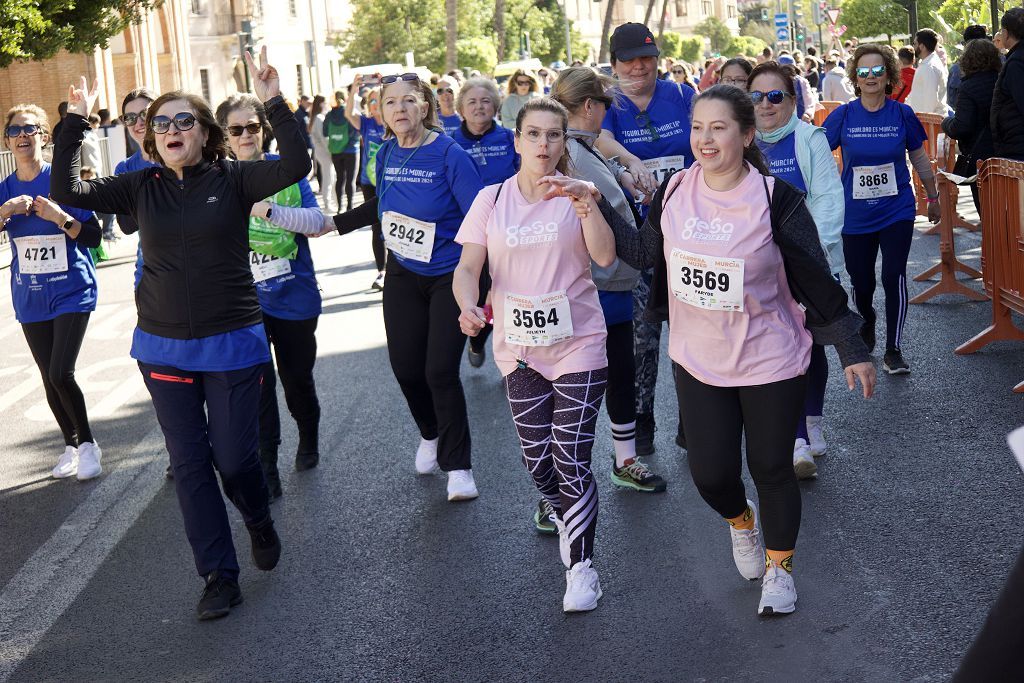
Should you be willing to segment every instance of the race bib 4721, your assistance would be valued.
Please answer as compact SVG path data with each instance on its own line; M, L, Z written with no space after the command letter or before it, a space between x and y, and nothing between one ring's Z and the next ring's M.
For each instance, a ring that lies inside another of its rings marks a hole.
M42 235L19 237L14 240L18 255L20 274L48 274L68 271L67 245L64 234L57 235Z

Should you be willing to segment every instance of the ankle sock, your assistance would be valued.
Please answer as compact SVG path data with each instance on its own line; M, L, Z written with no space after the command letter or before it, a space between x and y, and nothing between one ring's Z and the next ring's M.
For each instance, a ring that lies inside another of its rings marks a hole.
M620 468L624 467L626 463L636 458L636 420L628 423L622 424L611 423L616 468Z

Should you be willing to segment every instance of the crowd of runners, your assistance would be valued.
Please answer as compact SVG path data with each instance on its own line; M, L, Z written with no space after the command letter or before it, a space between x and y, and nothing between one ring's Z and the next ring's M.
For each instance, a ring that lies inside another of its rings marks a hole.
M464 350L472 368L481 368L489 352L500 374L537 503L522 519L538 532L557 536L566 579L563 607L566 612L593 610L603 594L594 561L599 496L591 461L596 442L608 444L612 484L653 495L670 485L640 458L654 452L654 401L664 323L679 413L676 437L701 497L724 519L740 576L762 582L759 615L785 614L795 610L794 556L802 513L798 478L816 477L814 457L825 453L826 345L836 350L842 382L870 398L874 389L877 315L872 305L878 251L885 294L883 367L891 376L910 372L902 344L907 314L906 268L916 211L911 167L924 183L931 220L938 220L937 194L920 123L910 107L889 96L901 80L895 51L863 44L844 57L853 96L816 128L803 116L805 77L781 61L733 59L710 67L699 85L660 68L659 49L647 26L625 23L610 37L612 77L585 65L543 75L516 73L503 93L491 78L452 73L425 82L416 72L355 81L328 109L324 97L288 103L266 53L246 56L255 94L235 94L215 107L190 92L133 90L121 101L121 119L138 149L108 177L84 179L82 147L98 90L84 79L71 86L59 132L52 132L46 113L34 104L17 105L6 114L2 138L17 167L0 185L0 219L11 238L13 304L65 443L51 476L87 480L102 474L102 456L73 370L98 293L91 248L102 241L98 216L115 215L121 231L140 235L134 287L139 320L131 344L163 433L188 540L205 586L197 608L200 620L223 616L242 600L238 564L222 491L246 520L254 566L274 570L282 551L270 503L282 495L278 452L282 442L276 377L299 432L293 467L306 471L318 466L320 406L314 372L321 301L309 239L369 227L390 363L421 440L393 445L419 474L446 472L448 501L476 499L472 430L460 375ZM747 465L757 491L756 504L741 480L744 436ZM607 406L611 434L596 433L602 402ZM1022 27L1019 15L1009 13L1012 48ZM852 306L839 280L845 272L852 286ZM365 200L353 209L353 185ZM42 151L54 143L50 165Z

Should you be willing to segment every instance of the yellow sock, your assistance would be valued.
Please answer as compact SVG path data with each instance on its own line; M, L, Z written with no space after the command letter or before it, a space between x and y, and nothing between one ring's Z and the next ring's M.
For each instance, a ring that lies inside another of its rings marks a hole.
M732 518L728 518L726 521L734 528L742 530L750 530L754 528L754 515L752 510L748 505L743 513L739 516Z
M794 550L784 551L766 550L766 565L774 564L789 573L792 573Z

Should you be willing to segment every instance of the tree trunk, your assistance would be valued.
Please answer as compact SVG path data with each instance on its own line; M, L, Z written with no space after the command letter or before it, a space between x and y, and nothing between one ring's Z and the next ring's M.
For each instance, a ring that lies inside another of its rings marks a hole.
M601 43L598 60L599 64L608 61L609 51L609 38L611 31L611 26L616 0L607 0L607 7L603 23Z
M447 72L458 67L457 48L456 43L458 35L457 24L457 0L445 0L446 15L447 19L446 24L446 53L445 68Z
M668 0L663 0L662 4L662 8L661 15L659 19L659 26L658 39L659 43L662 40L665 29L666 20L668 7Z
M505 0L495 0L495 9L493 25L497 40L497 58L499 63L506 60L506 48L507 46L505 32Z
M651 17L653 13L657 0L649 0L647 6L645 13L644 22L643 20L644 25L649 25Z

